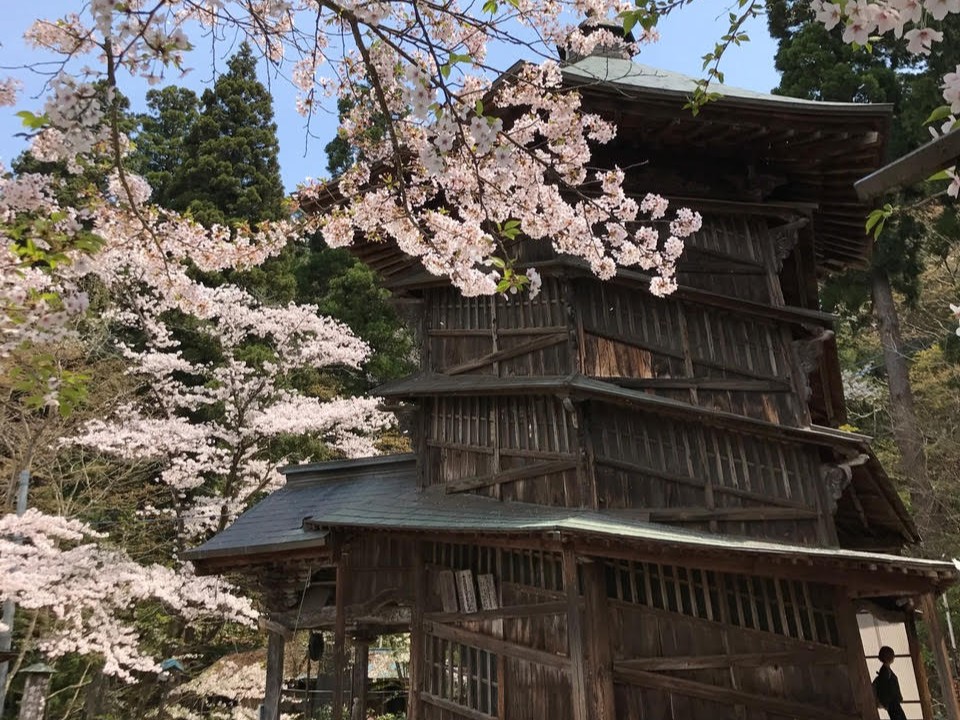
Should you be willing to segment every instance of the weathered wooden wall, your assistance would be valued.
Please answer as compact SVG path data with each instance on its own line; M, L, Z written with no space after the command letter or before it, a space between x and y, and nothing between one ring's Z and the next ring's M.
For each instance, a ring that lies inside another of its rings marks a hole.
M811 318L764 315L762 308L784 306L777 270L786 245L763 217L710 215L703 230L689 239L677 279L704 292L659 299L642 291L643 281L600 282L593 278L577 278L550 270L538 295L466 298L451 287L426 290L423 368L428 373L514 377L560 376L575 372L594 377L629 382L630 386L700 406L791 425L808 425L810 416L804 395L806 379L794 343L805 335L792 327ZM795 241L798 227L782 233Z
M602 282L550 261L543 243L519 244L521 260L541 260L544 283L538 296L466 298L451 287L425 289L422 364L427 378L458 378L458 391L422 389L421 480L424 485L443 485L451 492L473 492L506 500L572 507L622 510L699 529L819 544L836 542L820 463L829 460L817 446L726 428L720 419L711 424L710 413L728 413L777 426L806 427L811 423L809 378L818 349L829 337L815 312L785 307L778 272L810 220L802 213L783 215L706 212L704 229L689 239L678 277L687 287L669 298L655 298L645 290L645 280L625 272L615 281ZM571 376L602 380L609 387L669 399L690 408L690 418L674 417L597 397L586 402L562 386ZM488 393L482 389L493 377L510 383Z
M555 551L428 543L427 595L419 654L413 661L421 666L423 682L418 717L428 720L542 720L582 720L605 717L620 720L783 720L787 718L841 720L871 717L872 708L864 708L864 689L869 690L852 607L836 585L686 566L582 557ZM488 595L481 601L481 576L496 589L495 602Z

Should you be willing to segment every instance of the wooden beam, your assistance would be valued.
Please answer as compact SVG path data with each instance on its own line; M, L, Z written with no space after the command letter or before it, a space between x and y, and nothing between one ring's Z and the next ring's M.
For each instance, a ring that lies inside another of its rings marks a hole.
M441 369L441 373L452 376L460 374L492 364L550 347L566 341L568 335L564 332L545 336L509 348L497 350L484 356L453 366ZM497 332L494 328L490 332Z
M490 486L514 482L525 479L557 473L574 469L578 466L576 460L567 460L532 464L515 468L502 472L450 481L443 486L447 493L457 493Z
M955 130L922 146L854 183L854 188L859 198L865 201L878 197L892 190L917 183L956 162L960 156L960 130Z
M423 716L422 700L424 683L424 661L425 651L423 619L426 608L426 585L427 577L425 561L424 544L423 540L415 540L414 544L413 563L414 600L410 623L410 649L408 715L409 720L422 720Z
M905 617L905 626L911 658L918 688L923 720L934 720L932 699L920 642L918 637L915 614L909 611Z
M588 663L587 685L592 691L591 718L598 720L617 720L615 695L613 677L613 659L610 633L611 617L608 601L604 568L601 563L592 562L582 565L582 571L584 582L584 614Z
M704 488L704 482L695 477L669 472L637 463L607 456L597 456L594 463L627 472L650 476L699 489ZM811 510L796 502L783 498L779 498L737 488L721 486L714 486L712 491L716 494L725 494L765 503L780 508L790 508L798 510ZM642 512L666 512L665 508L647 508Z
M929 633L931 649L939 677L941 690L941 699L944 706L947 720L960 720L960 709L958 705L951 666L951 661L947 647L946 638L936 605L935 596L931 593L926 593L921 596L921 608Z
M366 720L368 678L367 678L369 658L369 637L361 636L354 639L354 661L351 679L351 720Z
M765 710L780 715L807 720L855 720L859 717L820 706L773 697L769 695L758 695L750 692L649 672L615 667L614 671L615 679L621 682L655 689L710 701L744 706L749 709Z
M399 628L398 632L409 627L411 619L411 608L390 605L378 608L372 608L367 605L350 605L345 608L346 621L345 626L348 630L363 626L378 627L385 634L389 633L391 628ZM296 610L270 614L277 624L293 630L313 629L317 628L332 629L336 627L337 617L336 607L326 607L300 612Z
M554 668L566 672L570 670L569 657L554 654L483 634L425 620L423 624L425 634L444 639L450 640L513 658Z
M347 566L349 561L349 555L348 551L342 551L339 556L336 569L335 605L336 611L334 639L334 683L332 703L332 720L343 720L343 714L345 699L344 676L346 665L346 649L345 645L346 625L346 611L345 602L348 578Z
M592 720L588 702L588 690L582 612L580 604L579 582L577 560L572 547L568 544L563 546L562 555L563 578L567 604L567 624L568 652L571 672L572 716L573 720Z
M536 603L509 606L488 610L481 610L474 613L467 614L459 612L437 612L424 614L424 619L435 622L447 623L454 622L478 622L484 620L495 620L511 618L521 618L561 614L566 612L567 604L565 600L556 602Z
M639 658L617 661L615 667L620 668L655 672L709 669L718 669L732 667L760 667L778 665L845 665L846 659L844 652L837 648L824 648L813 650L799 650L713 655Z
M264 699L262 709L261 720L280 720L280 706L284 667L284 638L281 633L270 630L268 634L266 679Z
M435 707L452 713L454 717L463 718L467 718L470 720L497 720L497 717L475 710L466 707L442 698L424 692L420 694L424 702Z

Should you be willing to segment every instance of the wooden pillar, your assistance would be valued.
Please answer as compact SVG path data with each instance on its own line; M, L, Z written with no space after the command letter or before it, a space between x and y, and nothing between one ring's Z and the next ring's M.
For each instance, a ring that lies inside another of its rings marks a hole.
M923 716L923 720L933 720L933 708L928 679L922 656L921 647L917 632L916 621L913 611L905 614L905 626L912 663L919 691L919 697Z
M960 711L953 682L953 677L947 645L934 595L930 592L921 596L921 607L929 632L931 649L940 680L941 692L947 720L960 720Z
M568 653L570 661L572 716L573 720L593 720L589 712L587 690L588 692L583 627L583 621L580 600L577 561L573 548L568 544L564 544L562 552L562 561L564 584L567 603L567 621Z
M42 664L34 664L20 671L26 677L23 694L20 701L19 720L44 720L47 699L53 668Z
M261 714L261 720L280 720L280 707L284 668L284 653L285 641L284 637L280 632L270 629L268 635L266 678L264 698Z
M587 654L589 660L587 677L588 687L592 689L593 698L591 717L597 720L616 720L616 708L613 678L613 661L610 632L610 612L608 602L604 566L597 562L588 562L582 566L584 582L584 612Z
M424 669L425 641L423 630L423 618L426 600L426 561L423 541L416 541L413 556L414 601L411 612L409 681L407 716L409 720L422 720L423 714L420 694L424 684Z
M367 699L369 651L370 638L364 635L360 635L354 638L354 662L351 680L351 720L366 720Z
M332 720L343 720L343 712L345 701L344 677L346 666L346 618L345 603L347 590L349 553L345 549L339 554L336 571L335 603L334 662L334 683L332 703Z
M838 587L835 594L836 610L835 617L841 643L846 651L851 685L858 716L866 720L880 720L877 704L869 673L856 619L856 611L844 587Z

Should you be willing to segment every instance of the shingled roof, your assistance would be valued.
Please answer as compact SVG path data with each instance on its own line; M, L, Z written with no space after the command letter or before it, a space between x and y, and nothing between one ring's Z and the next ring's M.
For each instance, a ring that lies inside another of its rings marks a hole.
M340 527L416 533L542 537L561 535L587 537L693 553L716 553L748 555L774 562L803 562L835 567L880 568L904 575L923 576L933 582L953 582L956 572L951 563L834 548L802 546L683 530L646 521L618 512L555 507L501 501L472 494L447 494L441 486L420 490L417 486L415 456L410 454L282 468L289 482L241 516L235 523L209 541L185 554L202 573L222 569L225 565L244 566L266 561L277 554L310 548L320 553L326 547L330 531Z

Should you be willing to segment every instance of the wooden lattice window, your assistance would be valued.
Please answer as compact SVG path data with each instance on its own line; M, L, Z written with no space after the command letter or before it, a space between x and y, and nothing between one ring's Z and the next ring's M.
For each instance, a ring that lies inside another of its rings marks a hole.
M428 672L425 679L426 691L435 697L490 716L496 716L498 707L497 656L491 652L434 636L427 636L426 643Z
M750 629L773 633L801 640L836 645L840 643L831 594L825 586L803 581L718 572L662 564L621 561L606 563L607 596L617 600Z

